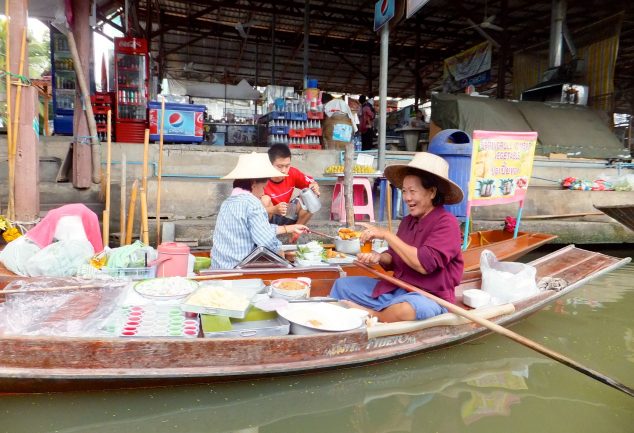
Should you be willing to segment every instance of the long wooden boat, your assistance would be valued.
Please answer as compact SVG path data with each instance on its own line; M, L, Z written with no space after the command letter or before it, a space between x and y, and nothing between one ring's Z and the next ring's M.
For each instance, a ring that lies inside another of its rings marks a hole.
M609 216L617 221L631 230L634 230L634 204L625 204L621 205L602 205L600 206L594 205L595 208Z
M336 332L256 338L227 339L207 338L184 339L172 338L99 338L20 336L0 336L0 392L29 392L117 388L192 383L205 383L263 376L292 374L373 363L458 343L484 335L489 330L476 324L455 322L451 315L441 315L426 321L385 324L343 332ZM559 291L547 290L512 305L510 309L494 310L490 319L501 325L506 325L525 317L597 276L628 263L630 259L621 259L568 246L530 263L537 268L537 277L555 277L565 280L566 286ZM328 283L315 285L316 281L336 278L341 268L327 267L323 269L304 270L304 274L313 278L313 297L328 294ZM463 290L480 288L480 278L463 281L457 289L457 300L461 302ZM267 281L279 277L279 270L271 269ZM236 278L250 278L252 274L246 273ZM302 272L300 268L282 272Z

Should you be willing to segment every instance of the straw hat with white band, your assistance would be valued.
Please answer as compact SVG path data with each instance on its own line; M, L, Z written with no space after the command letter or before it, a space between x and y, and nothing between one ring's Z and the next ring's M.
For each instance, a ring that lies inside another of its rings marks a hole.
M461 202L464 195L462 189L455 183L448 178L448 164L442 157L426 152L420 152L415 154L414 158L406 165L391 165L386 167L384 171L385 177L394 185L401 189L403 185L403 180L405 176L415 174L419 171L433 176L437 180L439 191L445 195L445 204L456 204Z
M286 177L287 175L274 168L269 159L268 154L252 152L248 154L241 154L236 165L230 173L220 179L226 180L247 179L257 179L279 177Z

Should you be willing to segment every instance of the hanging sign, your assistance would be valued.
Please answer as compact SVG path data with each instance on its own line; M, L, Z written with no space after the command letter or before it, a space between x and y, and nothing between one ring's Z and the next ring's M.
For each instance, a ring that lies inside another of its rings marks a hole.
M445 84L451 84L448 89L453 91L462 89L472 84L475 85L482 84L490 80L490 76L492 48L490 43L484 42L460 53L444 60L443 65L443 73Z
M534 153L537 140L537 132L480 131L476 130L473 134L473 146L471 164L471 172L468 196L468 207L475 206L482 206L511 203L524 200L532 172Z
M427 3L430 1L428 0L407 0L407 12L406 16L408 19L412 16L421 8Z
M381 29L388 21L394 17L395 13L395 0L378 0L375 5L374 24L374 30L375 32Z

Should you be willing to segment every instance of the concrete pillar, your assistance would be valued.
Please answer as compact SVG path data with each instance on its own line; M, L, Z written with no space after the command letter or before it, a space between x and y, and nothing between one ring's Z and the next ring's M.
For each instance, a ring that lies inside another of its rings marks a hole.
M38 111L37 90L33 87L21 87L20 106L16 106L17 92L18 86L11 86L12 126L16 115L19 115L17 127L13 129L13 135L17 134L16 140L15 173L13 187L15 195L14 208L14 216L17 221L33 221L39 214L39 203L38 172L39 162L38 158L37 139L39 131L34 131L34 120L38 120L39 109ZM19 74L23 29L26 29L28 14L26 0L10 0L9 4L10 28L10 69L12 73ZM22 68L22 75L28 76L28 46L25 46Z
M92 178L91 140L86 116L83 108L83 104L79 90L79 86L77 86L77 92L75 100L74 119L74 124L73 131L76 138L73 148L72 181L74 187L79 188L89 188L92 183L91 176ZM89 70L89 59L91 55L91 34L89 25L90 1L82 0L72 0L74 22L72 28L80 58L82 62L81 66L84 72L85 77L90 77Z

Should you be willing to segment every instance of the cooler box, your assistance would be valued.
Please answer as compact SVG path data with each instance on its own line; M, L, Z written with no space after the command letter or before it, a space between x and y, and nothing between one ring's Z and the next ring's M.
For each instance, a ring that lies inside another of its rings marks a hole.
M453 205L445 205L445 208L460 220L464 220L466 216L468 189L470 177L471 166L472 144L471 138L466 132L456 129L447 129L441 131L431 139L428 150L429 152L443 157L449 163L449 178L463 189L464 197L461 203Z
M171 103L166 103L165 108L163 132L163 138L165 142L184 143L203 142L203 130L204 114L206 107L202 105ZM149 106L150 140L159 141L160 137L159 123L161 115L161 102L150 101Z

